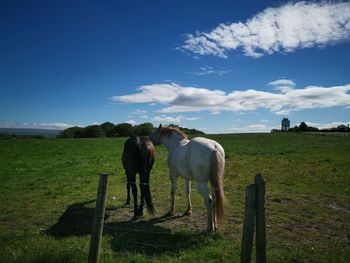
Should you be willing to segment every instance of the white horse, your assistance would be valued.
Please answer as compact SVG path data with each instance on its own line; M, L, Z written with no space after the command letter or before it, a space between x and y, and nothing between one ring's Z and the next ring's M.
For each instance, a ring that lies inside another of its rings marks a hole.
M168 151L168 164L171 182L172 182L171 195L171 202L170 209L166 216L173 215L175 210L175 194L177 187L177 178L180 176L186 180L186 185L187 209L185 214L189 216L192 212L190 198L191 188L191 180L196 180L198 185L198 189L204 200L207 209L208 221L207 230L212 231L217 229L217 225L222 221L224 212L223 174L225 163L225 153L223 147L218 143L209 139L201 137L197 137L189 140L186 135L177 129L160 125L157 130L150 134L150 138L154 145L164 144ZM208 189L208 180L211 184L213 199L210 195Z

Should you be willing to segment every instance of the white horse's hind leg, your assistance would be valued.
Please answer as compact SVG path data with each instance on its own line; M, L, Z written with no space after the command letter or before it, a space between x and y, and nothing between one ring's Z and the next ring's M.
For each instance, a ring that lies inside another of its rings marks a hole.
M215 193L216 192L212 191L212 214L214 229L216 232L217 228L216 212L215 200L216 196L215 198Z
M185 215L190 215L192 214L191 203L190 197L191 193L191 182L190 180L186 180L185 187L186 196L187 200L187 208L184 214Z
M172 183L171 192L171 201L170 208L166 216L170 216L174 214L175 210L175 196L177 187L176 182L177 184L177 176L175 172L170 171L170 178Z
M209 193L208 188L208 184L206 183L198 183L198 189L204 200L207 210L208 221L207 222L207 231L212 232L214 229L213 212L212 205L213 201L212 198Z

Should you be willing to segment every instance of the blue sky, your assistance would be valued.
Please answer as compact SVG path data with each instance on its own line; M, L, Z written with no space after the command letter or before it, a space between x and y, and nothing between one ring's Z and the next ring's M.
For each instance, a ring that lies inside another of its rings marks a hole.
M0 1L0 127L64 128L74 125L86 125L108 121L116 123L125 122L136 123L151 122L155 125L172 123L191 128L201 129L209 133L266 131L279 126L283 117L290 118L292 127L304 121L321 128L350 122L350 2L225 1Z

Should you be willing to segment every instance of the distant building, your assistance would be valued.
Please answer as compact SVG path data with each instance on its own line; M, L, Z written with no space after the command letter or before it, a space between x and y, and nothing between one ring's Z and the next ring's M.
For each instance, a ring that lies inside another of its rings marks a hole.
M281 122L281 130L284 131L288 131L290 127L290 122L288 118L283 118Z

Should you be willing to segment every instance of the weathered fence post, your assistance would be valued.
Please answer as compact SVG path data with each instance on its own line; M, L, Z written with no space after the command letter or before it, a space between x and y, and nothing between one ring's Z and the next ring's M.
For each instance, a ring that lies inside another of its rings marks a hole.
M244 219L242 239L241 248L241 263L247 263L251 262L252 248L254 233L255 210L255 187L252 183L252 185L247 186L245 200L245 208Z
M100 174L98 190L95 210L93 223L92 234L90 244L89 254L88 259L88 263L98 263L99 261L100 249L103 230L104 218L105 214L106 202L107 191L108 175L107 173Z
M256 202L256 262L259 263L266 263L266 232L265 209L265 182L261 174L257 174L255 177Z
M255 184L249 185L246 190L245 205L244 219L242 239L241 248L241 263L248 263L251 261L252 249L254 233L254 222L256 225L255 235L256 241L256 263L266 263L266 230L265 207L265 182L261 174L256 174L255 179Z

